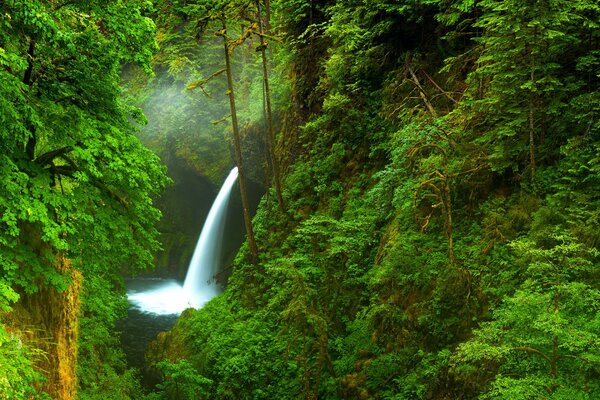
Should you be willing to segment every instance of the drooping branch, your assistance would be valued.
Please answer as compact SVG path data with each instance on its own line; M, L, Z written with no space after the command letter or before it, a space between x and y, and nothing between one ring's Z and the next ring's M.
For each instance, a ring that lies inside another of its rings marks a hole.
M66 146L61 148L51 151L45 153L39 156L35 159L35 162L42 166L46 166L53 162L57 158L61 158L65 155L74 150L72 146Z

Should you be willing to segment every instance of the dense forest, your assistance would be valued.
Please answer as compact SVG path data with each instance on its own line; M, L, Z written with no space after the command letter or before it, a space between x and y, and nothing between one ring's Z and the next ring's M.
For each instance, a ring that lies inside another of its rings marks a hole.
M600 393L600 5L596 0L89 0L1 0L0 5L0 399L565 399L599 399ZM140 371L127 365L119 340L118 324L128 308L124 279L155 267L185 269L187 230L168 228L176 218L162 193L184 169L218 186L233 165L237 165L246 239L228 268L226 290L201 308L183 311L174 327L150 345L145 358L161 382L151 387L141 385ZM258 185L265 192L255 213L247 192Z

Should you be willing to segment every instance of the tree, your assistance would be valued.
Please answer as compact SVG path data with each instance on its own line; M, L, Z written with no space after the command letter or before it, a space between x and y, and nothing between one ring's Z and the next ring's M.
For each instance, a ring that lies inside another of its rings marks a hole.
M588 278L597 266L598 251L580 243L566 231L557 226L544 231L549 234L534 240L526 238L513 242L512 246L519 256L525 279L517 291L503 302L493 313L492 321L484 323L471 340L461 345L455 361L469 365L479 365L492 374L492 381L487 390L487 398L525 399L539 396L556 399L595 398L600 392L598 377L600 336L597 328L600 321L600 291L588 283ZM456 366L459 374L468 371L468 367L460 364Z
M273 124L273 119L271 105L271 96L269 86L269 81L267 60L266 53L267 43L264 36L270 32L264 30L262 17L260 0L257 0L256 2L259 31L260 51L261 51L263 72L263 87L266 105L267 127L267 158L271 171L273 180L275 184L276 195L279 206L281 212L285 212L285 206L282 194L280 170L279 162L276 158L275 149L275 136ZM266 20L267 28L270 24L269 19L269 0L265 0L265 5L267 12Z
M2 246L0 269L3 288L0 301L4 309L19 296L18 313L31 313L33 324L43 324L53 333L54 316L67 316L76 327L79 309L60 294L69 288L80 292L73 274L83 274L83 308L85 316L102 326L108 337L118 316L116 309L88 307L102 297L103 304L113 304L122 299L121 271L148 267L158 246L154 224L161 214L152 204L152 197L163 189L167 180L157 157L141 145L134 135L140 113L120 99L120 63L138 62L148 73L150 57L155 49L153 22L143 15L145 4L129 2L56 2L11 0L1 3L0 42L0 120L0 179L3 189L0 193L0 242ZM44 387L54 396L64 392L74 393L76 380L66 375L59 383L51 379ZM54 352L76 355L77 330L70 329L67 336L54 338L57 343L68 343L65 348L50 348ZM107 288L103 291L90 290L94 277L102 277ZM82 369L103 369L103 363L86 364L87 353L82 352ZM79 342L93 341L89 324L82 328ZM69 361L62 369L72 376L76 367ZM43 368L53 373L60 369L53 364ZM44 305L51 309L45 313L38 312ZM58 297L45 297L52 291L58 293ZM47 357L52 364L57 357Z
M230 58L230 53L233 49L230 45L230 41L227 36L226 14L222 13L221 20L223 29L217 34L223 37L224 52L226 67L226 71L228 86L228 94L230 101L230 105L232 125L236 158L236 163L238 167L240 188L242 200L242 204L247 237L250 249L250 253L253 260L257 262L258 256L258 248L254 236L246 185L246 178L242 156L240 135L237 118L233 80L233 76Z
M483 29L483 34L476 39L481 51L474 70L467 79L470 86L468 97L458 112L469 114L470 124L478 132L476 142L487 145L494 170L525 175L534 183L537 170L542 160L550 159L556 155L555 151L564 141L563 127L558 121L567 104L568 98L582 85L570 69L574 62L572 48L580 43L586 33L581 30L581 25L592 23L584 11L592 7L588 1L533 1L529 2L486 0L478 3L484 12L474 25Z
M219 23L221 28L215 34L223 39L223 44L225 63L225 68L215 71L207 78L193 80L188 85L188 89L192 90L199 88L204 91L204 85L225 72L227 83L227 95L229 99L229 106L231 117L235 158L239 173L239 179L244 219L251 257L255 262L258 257L258 249L253 231L247 189L247 175L242 154L242 147L240 130L238 120L238 111L236 107L236 99L233 81L233 69L231 56L236 47L242 45L252 34L255 28L248 29L237 39L231 38L228 33L227 26L229 20L244 20L249 4L243 3L234 3L219 1L207 1L203 0L182 5L176 10L184 15L184 26L192 25L196 37L203 37L207 28L214 22ZM183 58L186 58L184 50Z

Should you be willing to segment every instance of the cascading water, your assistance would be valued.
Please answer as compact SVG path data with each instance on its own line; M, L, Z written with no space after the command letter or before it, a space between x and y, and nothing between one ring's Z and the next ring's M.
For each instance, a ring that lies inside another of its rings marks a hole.
M238 170L236 166L231 171L224 183L211 208L205 222L191 260L183 287L184 291L188 294L192 305L197 308L218 294L219 288L214 280L214 276L218 271L219 262L223 240L223 233L225 225L226 215L228 205L231 191L238 177Z
M220 190L208 214L191 260L183 287L174 280L158 280L158 285L139 292L134 290L128 291L128 299L136 307L144 312L156 314L177 314L190 307L199 308L219 293L219 287L214 280L214 276L218 271L222 245L224 228L227 215L227 209L231 192L238 176L237 167L232 169Z

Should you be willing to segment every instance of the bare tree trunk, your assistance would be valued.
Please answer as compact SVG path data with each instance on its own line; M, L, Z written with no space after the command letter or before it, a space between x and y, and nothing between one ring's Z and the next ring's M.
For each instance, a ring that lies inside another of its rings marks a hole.
M534 130L534 115L532 106L531 104L529 112L529 141L530 157L531 179L532 185L535 181L536 169L535 153Z
M265 10L266 16L265 14L266 20L266 31L269 32L270 32L271 28L271 22L270 24L271 17L270 0L265 0ZM260 16L260 7L259 9L259 18Z
M222 20L223 31L222 32L226 65L226 69L228 88L228 95L230 100L230 104L236 161L238 167L240 188L242 203L244 219L252 260L255 263L258 259L258 250L253 231L252 223L250 215L245 173L242 157L240 136L237 118L232 73L227 35L227 30L225 18L223 15Z
M535 93L531 93L531 99L529 103L529 141L530 163L530 168L531 172L530 176L532 185L535 187L536 164L535 155L535 126L534 115L535 97ZM531 65L530 78L532 85L534 84L535 76L536 59L532 53L531 58Z
M450 177L446 168L446 173L444 185L444 190L446 199L445 200L446 221L447 225L446 230L448 241L448 252L450 263L454 264L455 262L453 238L453 231L452 208L452 202L450 182Z
M419 91L419 93L426 107L430 113L433 118L437 118L437 114L435 110L428 99L427 98L425 91L421 85L418 79L418 78L412 69L410 65L408 65L408 70L410 74L413 81L417 87Z
M268 131L267 135L268 161L271 167L273 176L278 204L281 212L285 213L285 205L282 195L281 180L279 168L279 164L275 156L275 137L273 125L271 102L266 52L266 43L264 37L264 33L260 5L260 0L257 0L258 17L260 45L262 57L263 71L263 80L266 103L266 108Z

